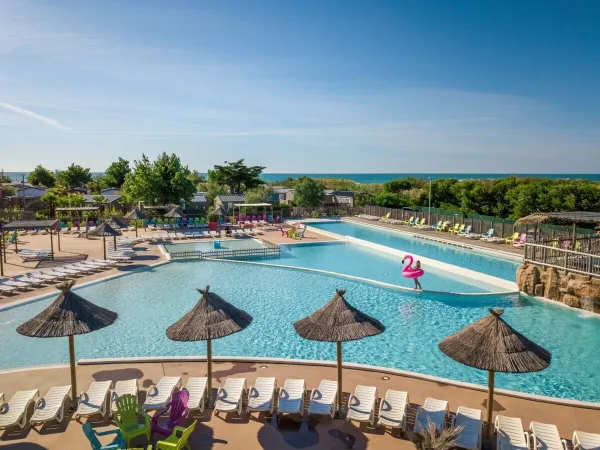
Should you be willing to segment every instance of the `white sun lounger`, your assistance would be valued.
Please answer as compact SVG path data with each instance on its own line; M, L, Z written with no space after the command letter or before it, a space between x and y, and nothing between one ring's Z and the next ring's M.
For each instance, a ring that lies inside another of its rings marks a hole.
M242 412L242 403L244 391L246 391L246 378L227 378L224 386L218 388L217 399L214 408L214 412L216 416L219 412L236 412L240 416Z
M449 402L427 397L423 405L418 408L415 418L415 426L414 428L416 432L421 432L426 430L429 420L435 424L437 430L439 431L443 428L448 410L448 403Z
M552 424L546 424L538 422L530 422L530 428L531 436L533 440L533 446L534 450L567 450L568 448L566 440L560 438L560 435L556 426Z
M322 380L318 388L312 390L308 410L308 414L329 415L333 418L335 411L335 404L337 399L338 389L337 382L329 380Z
M6 286L2 284L0 284L0 294L13 293L18 289L15 287L10 286Z
M528 432L523 430L523 426L520 418L515 418L501 415L497 415L495 422L495 430L497 434L497 450L508 450L513 449L528 450L530 441Z
M377 387L357 385L354 394L351 394L348 401L348 410L346 418L346 422L352 421L363 422L367 422L372 426L374 426L375 420L375 405L377 398Z
M451 428L463 427L457 439L457 446L464 449L471 450L481 450L482 445L483 427L483 418L481 410L459 406L456 413L451 422Z
M36 279L41 280L46 283L56 282L61 278L57 275L50 275L44 274L40 272L30 272L26 274L28 277Z
M2 404L2 408L0 411L0 429L5 429L10 427L17 426L22 429L27 425L27 412L31 404L39 394L38 390L30 390L28 391L19 391L15 393L9 401Z
M38 424L43 424L55 420L60 423L64 418L64 414L66 407L66 403L71 389L71 385L50 388L46 395L37 399L34 407L34 411L30 421L32 427Z
M600 434L578 431L574 431L573 437L572 441L574 450L596 450L600 449Z
M77 410L75 413L75 419L82 417L88 417L94 415L99 414L103 417L105 417L108 411L108 403L107 398L113 381L104 381L102 382L92 382L87 391L80 394L79 402Z
M216 238L221 236L215 231L209 231L209 234L210 236Z
M171 399L173 393L177 387L181 387L181 377L171 377L163 376L156 385L152 385L148 388L146 400L143 406L144 411L163 409Z
M20 275L22 276L17 276L13 277L13 280L19 282L23 282L28 283L32 286L34 287L38 287L42 286L45 282L46 281L39 278L38 278L26 275Z
M9 279L0 279L0 286L5 286L12 287L17 289L21 289L25 290L32 287L31 283L27 282L14 281Z
M403 433L406 431L406 427L409 408L409 396L407 392L388 389L383 399L380 404L379 413L379 417L377 426L381 426L401 429Z
M117 381L114 388L111 393L111 413L114 414L117 410L116 403L119 397L127 394L132 395L135 397L137 404L139 391L138 384L138 379L131 379L129 380L125 380Z
M278 402L278 415L286 413L297 413L303 415L304 411L304 400L306 387L305 386L305 380L301 379L286 379L283 387L279 389Z
M203 414L205 401L207 390L207 377L190 377L187 381L186 385L184 389L188 392L189 397L187 405L189 411L199 410Z
M276 390L276 377L257 377L255 383L248 392L248 399L247 412L249 413L253 411L269 411L273 415L274 407L274 398Z

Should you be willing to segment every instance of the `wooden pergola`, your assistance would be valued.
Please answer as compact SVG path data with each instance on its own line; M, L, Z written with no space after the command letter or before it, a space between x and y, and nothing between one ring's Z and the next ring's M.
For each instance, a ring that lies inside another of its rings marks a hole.
M53 230L59 221L55 219L49 220L19 220L0 225L0 275L4 276L4 270L3 263L7 263L6 256L6 251L4 245L4 230L16 230L29 228L40 229L49 229L51 255L51 259L54 260L53 241ZM18 235L15 241L15 253L18 253ZM60 235L57 231L59 249L60 251Z

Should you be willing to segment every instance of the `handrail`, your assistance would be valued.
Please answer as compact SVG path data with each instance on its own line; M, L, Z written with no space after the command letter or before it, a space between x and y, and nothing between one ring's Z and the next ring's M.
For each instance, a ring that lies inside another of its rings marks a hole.
M588 253L540 244L530 243L525 243L525 249L524 261L548 267L552 267L561 270L565 270L595 277L600 277L600 255Z

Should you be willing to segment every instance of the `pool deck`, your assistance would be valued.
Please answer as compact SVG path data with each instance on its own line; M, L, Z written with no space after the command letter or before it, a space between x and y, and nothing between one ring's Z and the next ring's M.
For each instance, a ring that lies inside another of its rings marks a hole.
M184 427L197 418L198 423L190 441L192 449L303 449L415 449L409 440L391 432L326 417L314 418L292 416L280 422L280 428L275 427L270 417L256 413L239 417L221 415L215 418L207 408L202 417L194 416L185 420ZM344 368L344 401L357 384L377 386L379 398L383 397L388 388L408 391L411 404L408 429L412 431L416 406L423 404L426 397L449 400L451 413L460 405L481 409L485 418L486 394L480 390L455 386L439 381L433 381L381 372ZM497 394L494 403L494 412L509 416L520 417L526 429L532 420L557 425L561 437L570 440L574 430L600 433L600 410L558 405ZM140 387L140 403L144 398L146 389L163 376L181 376L184 386L189 376L206 376L206 363L185 361L77 365L78 391L85 390L91 381L137 379ZM275 376L280 387L287 378L305 378L308 391L317 386L321 379L336 379L336 368L292 363L225 361L213 363L214 391L229 377L245 377L248 389L258 376ZM56 450L89 448L79 423L71 419L60 424L45 427L39 432L27 427L23 430L11 429L0 433L0 447L28 450ZM70 384L69 369L65 367L0 373L0 385L7 400L19 389L39 389L41 396L52 386ZM100 431L114 429L115 425L107 420L99 420L91 423ZM349 435L355 439L354 446L349 447L341 440ZM132 443L141 447L146 443L144 437L138 437ZM388 376L390 380L383 380L382 376Z
M55 260L24 262L14 251L14 245L10 245L6 255L7 261L4 265L4 275L10 277L22 275L33 270L55 267L92 258L103 259L103 242L101 238L89 239L79 238L74 235L61 235L61 252L58 251L57 238L54 237ZM135 248L137 253L130 262L118 264L115 268L77 278L77 284L89 282L123 274L159 263L168 261L156 242L139 243ZM256 237L278 244L302 243L331 241L336 239L313 232L306 232L304 239L292 239L282 235L280 231L267 231ZM46 294L58 292L53 285L46 285L36 288L16 291L10 295L0 295L0 306ZM49 248L50 242L48 235L42 236L34 235L19 237L19 249L24 248L34 249ZM195 239L177 240L172 242L177 243L210 241L214 239ZM152 236L154 232L139 230L139 236ZM135 232L125 231L123 235L129 237L135 237ZM235 238L218 238L223 241ZM107 242L111 242L112 238L107 238Z
M524 257L524 252L523 248L518 248L511 245L490 243L478 240L463 238L453 234L445 232L427 231L416 229L418 228L402 225L390 224L385 222L375 221L354 217L344 219L350 222L357 222L403 232L408 233L426 238L431 238L443 240L462 245L470 246L476 249L478 248L485 251L492 251L499 254L500 258L504 252L514 256Z

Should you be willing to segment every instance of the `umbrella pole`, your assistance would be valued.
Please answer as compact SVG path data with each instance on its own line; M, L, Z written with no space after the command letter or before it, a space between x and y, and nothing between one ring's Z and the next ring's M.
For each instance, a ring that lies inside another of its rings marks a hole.
M493 397L494 389L495 373L492 371L488 371L488 391L487 408L488 436L491 441L493 426L492 422L493 408Z
M338 340L337 345L337 360L338 382L338 395L337 397L338 403L337 407L338 411L338 418L342 418L343 414L342 407L342 398L343 394L342 383L342 342Z
M212 343L211 339L207 339L207 387L208 407L211 408L212 406Z
M104 260L107 260L106 253L106 247L105 240L105 236L103 236L103 248Z
M75 352L74 338L71 334L69 337L68 335L69 343L70 366L71 384L72 399L73 410L76 411L77 409L77 403L78 397L76 381Z

